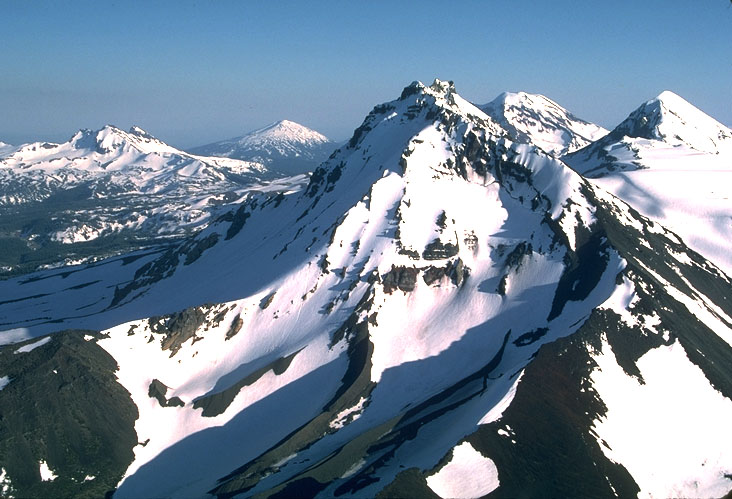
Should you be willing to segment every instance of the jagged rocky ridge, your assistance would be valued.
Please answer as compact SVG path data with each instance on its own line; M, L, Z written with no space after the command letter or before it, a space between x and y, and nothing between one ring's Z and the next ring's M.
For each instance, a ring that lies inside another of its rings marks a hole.
M346 146L315 172L304 192L272 198L255 197L219 219L197 237L164 254L139 254L83 269L68 269L0 283L0 290L14 289L17 298L0 303L0 322L18 338L73 327L103 331L86 339L108 353L120 368L114 372L140 413L134 424L138 444L116 496L324 496L548 496L681 495L724 495L730 488L730 443L722 423L732 416L732 310L729 279L670 232L593 185L535 146L510 142L508 132L457 94L451 83L436 81L433 85L411 84L396 101L375 107ZM652 418L644 410L617 405L616 385L636 390L656 389L659 373L670 369L693 373L693 389L672 385L677 394L699 393L701 403L680 412L678 399L660 398ZM2 469L4 480L16 491L32 486L63 496L60 479L20 481L18 468ZM27 456L21 465L62 469L54 457L41 452ZM0 399L18 389L16 371L7 370ZM659 417L673 425L674 439L656 439ZM679 441L689 459L680 470L672 466ZM632 448L622 435L637 427ZM43 339L26 341L43 352ZM41 302L50 318L38 317Z
M32 270L40 266L83 261L125 252L191 234L205 225L225 205L240 203L252 189L277 191L294 188L307 181L304 177L280 183L265 183L279 176L261 164L230 159L195 156L175 149L136 126L126 132L111 125L97 131L81 130L63 144L39 143L27 144L6 152L0 159L0 180L3 186L0 195L0 271L7 276Z

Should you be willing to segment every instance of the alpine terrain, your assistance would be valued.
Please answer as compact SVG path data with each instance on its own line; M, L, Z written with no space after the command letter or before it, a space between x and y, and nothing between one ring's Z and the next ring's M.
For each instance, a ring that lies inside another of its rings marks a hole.
M581 150L566 156L563 160L577 171L590 178L597 185L623 199L644 215L661 223L676 232L691 247L723 269L728 275L732 275L732 148L732 131L670 91L665 91L634 111L607 136Z
M546 152L558 156L575 151L599 139L608 133L604 128L576 117L558 104L545 96L536 94L504 92L491 102L479 107L487 114L509 132L514 140L521 143L528 143L538 146Z
M337 144L318 132L297 123L287 120L281 120L263 128L252 131L242 136L190 149L192 153L207 156L225 157L257 162L266 165L269 169L284 175L295 175L311 172L333 152Z
M6 275L21 273L43 266L52 266L83 261L148 246L190 234L205 225L221 206L241 202L250 190L288 190L308 181L305 177L269 183L278 176L262 164L231 159L194 156L171 147L136 126L126 132L110 125L97 131L81 130L63 144L39 142L0 151L0 270Z
M81 266L68 266L0 281L0 443L0 487L5 496L223 497L720 497L732 488L732 281L673 232L567 166L552 152L533 144L458 95L452 83L436 80L430 87L414 81L395 100L375 107L349 141L313 172L306 188L296 192L254 193L217 214L201 231L174 246L135 252Z

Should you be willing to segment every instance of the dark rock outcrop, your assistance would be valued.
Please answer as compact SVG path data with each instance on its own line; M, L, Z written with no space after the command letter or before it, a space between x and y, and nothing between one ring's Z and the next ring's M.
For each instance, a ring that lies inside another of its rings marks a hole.
M157 400L162 407L181 407L185 405L183 401L178 397L173 397L169 399L165 397L168 387L157 379L153 379L148 388L148 396Z
M184 342L193 337L200 326L204 323L206 315L199 307L191 307L165 317L154 317L149 319L149 324L150 328L153 333L166 335L161 342L161 346L163 350L171 350L171 358L178 351Z
M423 252L422 257L426 260L437 260L449 258L456 256L459 250L458 246L449 242L443 244L439 239L435 239L426 246Z
M382 276L382 283L386 293L390 293L397 289L406 292L413 291L416 285L417 278L419 271L416 267L392 266L391 270Z

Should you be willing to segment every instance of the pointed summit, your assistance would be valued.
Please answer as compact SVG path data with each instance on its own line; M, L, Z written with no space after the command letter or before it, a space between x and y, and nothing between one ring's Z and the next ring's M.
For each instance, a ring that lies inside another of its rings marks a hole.
M241 137L238 141L241 145L249 145L281 142L300 143L309 145L329 142L328 138L316 131L292 121L288 120L280 120L260 129L255 130Z
M259 162L266 165L272 169L286 175L294 175L314 170L336 148L336 144L322 134L305 126L289 120L281 120L240 136L191 149L191 153L199 155L224 157Z
M516 141L524 143L533 143L554 156L560 156L579 149L607 134L607 130L599 126L576 117L567 110L552 100L542 95L523 92L504 92L491 102L480 107L483 111L509 131Z
M602 176L615 171L655 168L659 161L684 151L688 154L726 155L732 155L732 131L673 92L666 90L653 99L644 103L635 110L606 136L592 144L563 158L576 171L591 177Z
M619 125L614 129L611 135L617 140L625 136L633 138L642 138L652 140L659 140L675 146L684 146L706 153L717 154L723 151L732 149L732 131L673 92L666 90L653 99L649 100L634 111Z

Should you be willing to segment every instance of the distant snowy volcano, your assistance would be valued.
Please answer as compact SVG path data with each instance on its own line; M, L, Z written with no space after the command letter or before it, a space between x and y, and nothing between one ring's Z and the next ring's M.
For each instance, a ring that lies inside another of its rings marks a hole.
M241 136L191 149L192 153L207 156L217 156L259 162L278 172L290 175L304 173L313 170L332 153L336 146L330 139L316 131L289 120L282 120Z
M550 154L560 156L579 149L607 134L607 130L599 126L576 117L560 105L545 96L537 94L504 92L491 102L479 107L487 114L506 129L517 142L534 144Z

